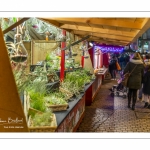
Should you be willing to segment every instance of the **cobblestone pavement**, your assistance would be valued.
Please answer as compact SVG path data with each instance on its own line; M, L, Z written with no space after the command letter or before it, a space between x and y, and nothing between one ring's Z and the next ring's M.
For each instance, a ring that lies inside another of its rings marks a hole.
M109 80L105 80L102 85L101 88L98 93L91 106L86 106L85 112L85 116L80 125L77 131L78 132L150 132L150 109L144 108L143 109L144 103L144 102L137 101L135 109L135 111L131 110L132 109L127 108L127 100L128 99L117 96L111 96L110 93L111 93L109 89L115 84L116 84L116 81Z

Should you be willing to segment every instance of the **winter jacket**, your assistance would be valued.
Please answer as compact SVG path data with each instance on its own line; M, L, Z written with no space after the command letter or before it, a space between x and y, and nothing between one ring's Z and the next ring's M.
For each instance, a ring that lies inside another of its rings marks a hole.
M124 74L129 73L127 72L131 73L129 78L128 80L127 87L131 89L140 89L142 84L142 79L144 75L144 67L143 62L139 59L130 59L130 60L126 66L123 73ZM135 65L136 67L134 70ZM133 73L132 71L133 69Z
M125 60L123 56L121 56L119 60L119 62L124 62Z
M146 95L150 95L150 70L148 71L144 74L143 81L143 93Z
M117 60L115 59L111 59L113 60L110 60L109 66L109 70L117 70L116 64Z

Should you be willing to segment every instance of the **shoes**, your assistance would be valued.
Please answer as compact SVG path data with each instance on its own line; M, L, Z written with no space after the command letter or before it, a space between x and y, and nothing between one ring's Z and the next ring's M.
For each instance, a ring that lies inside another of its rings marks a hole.
M146 107L150 106L147 101L144 106L145 109Z

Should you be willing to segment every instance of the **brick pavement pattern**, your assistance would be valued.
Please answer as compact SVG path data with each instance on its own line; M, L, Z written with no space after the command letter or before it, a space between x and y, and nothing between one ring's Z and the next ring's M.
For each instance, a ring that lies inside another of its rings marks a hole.
M91 106L86 106L85 111L85 116L80 125L77 131L78 132L150 132L150 109L146 108L143 108L144 104L144 102L137 101L135 109L135 111L131 110L132 109L127 108L127 97L126 99L118 96L111 96L110 93L111 93L109 89L115 84L116 84L116 81L109 80L105 80L102 84L102 85L98 93Z

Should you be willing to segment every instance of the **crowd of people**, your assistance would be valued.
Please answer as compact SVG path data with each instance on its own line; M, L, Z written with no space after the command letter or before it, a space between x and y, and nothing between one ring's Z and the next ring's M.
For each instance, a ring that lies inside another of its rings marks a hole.
M145 58L141 57L141 55L137 52L133 54L129 56L130 55L122 55L119 57L117 58L114 54L112 57L109 62L109 71L111 75L112 80L116 80L116 74L118 73L122 73L122 75L125 75L126 73L130 73L126 87L128 88L128 96L127 94L128 100L128 108L130 108L133 110L135 110L136 100L137 102L137 97L139 98L138 100L146 102L145 103L143 107L145 108L149 108L150 110L150 60L149 62L150 56L147 54ZM121 69L119 70L118 71L116 63L119 63ZM138 96L137 94L138 91Z

